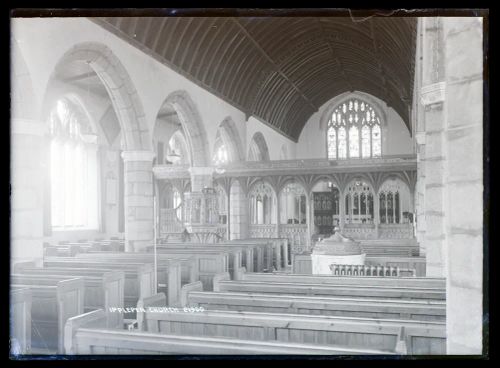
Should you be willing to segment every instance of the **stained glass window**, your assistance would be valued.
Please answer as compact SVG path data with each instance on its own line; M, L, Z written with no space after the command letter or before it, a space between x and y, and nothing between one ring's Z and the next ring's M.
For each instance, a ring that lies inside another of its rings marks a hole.
M351 157L355 158L359 157L359 131L357 126L353 125L352 125L349 130L349 157Z
M336 135L337 131L334 127L330 127L328 130L328 143L329 141L328 150L328 158L331 159L335 159L337 156L337 148Z
M365 102L354 98L337 106L332 113L331 118L328 123L327 134L327 148L328 158L331 159L381 157L381 121L372 106Z
M341 126L338 130L338 158L346 158L347 156L347 146L346 137L347 139L345 128Z

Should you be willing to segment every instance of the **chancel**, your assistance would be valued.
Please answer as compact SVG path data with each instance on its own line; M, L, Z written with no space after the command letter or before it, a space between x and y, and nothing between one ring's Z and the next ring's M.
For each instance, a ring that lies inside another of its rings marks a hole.
M483 237L483 15L456 17L382 16L374 11L363 17L341 12L296 16L283 11L263 14L248 10L232 14L225 16L147 13L102 17L24 17L21 10L11 20L11 230L10 327L11 357L65 355L252 355L481 355L483 350Z

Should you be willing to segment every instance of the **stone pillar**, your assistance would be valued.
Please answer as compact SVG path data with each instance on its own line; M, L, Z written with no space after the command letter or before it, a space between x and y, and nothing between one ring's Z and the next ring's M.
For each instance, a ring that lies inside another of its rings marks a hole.
M147 246L152 245L154 236L153 193L153 185L152 162L155 155L154 151L125 151L121 153L124 161L124 172L125 196L124 200L125 208L125 251L130 252L138 252L143 250Z
M425 185L426 181L425 172L425 133L421 132L416 134L417 148L417 180L415 193L416 232L416 236L419 247L419 253L422 257L426 255L425 228L426 221L425 220Z
M10 244L12 264L19 261L30 261L41 262L43 255L44 217L44 177L49 174L49 166L44 162L45 150L44 128L44 124L37 120L12 118L11 123L11 239Z
M483 300L483 167L483 27L482 18L443 18L443 24L446 77L446 96L445 103L446 131L443 138L446 148L444 152L445 160L445 209L447 214L445 226L447 239L446 259L447 297L446 302L447 354L482 354Z
M234 181L231 187L230 192L230 201L231 205L230 216L230 239L244 239L249 237L248 230L248 225L249 221L248 216L249 203L246 194L238 181Z
M445 114L443 110L443 106L445 95L443 48L442 29L442 18L421 18L422 25L421 30L424 36L422 46L422 86L420 91L421 103L424 110L423 115L423 123L421 127L425 133L425 195L424 199L425 207L425 221L426 275L434 277L445 277L445 246L446 240L444 219L446 213L444 207L444 183L445 149L444 144Z
M344 228L345 222L345 200L344 193L340 191L339 192L339 205L340 225L340 231L342 232Z

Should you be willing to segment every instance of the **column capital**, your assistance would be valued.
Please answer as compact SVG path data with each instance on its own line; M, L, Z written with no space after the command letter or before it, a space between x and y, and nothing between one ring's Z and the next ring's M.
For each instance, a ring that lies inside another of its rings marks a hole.
M446 82L437 82L439 83L434 83L426 85L422 87L420 92L421 98L421 103L425 106L434 104L443 103L445 99L445 92Z
M121 156L125 162L128 162L133 161L131 162L140 161L153 161L153 160L156 156L156 155L154 151L144 150L133 150L129 151L122 151Z
M426 143L425 142L426 135L425 131L423 132L418 132L415 134L415 138L418 145L422 145Z

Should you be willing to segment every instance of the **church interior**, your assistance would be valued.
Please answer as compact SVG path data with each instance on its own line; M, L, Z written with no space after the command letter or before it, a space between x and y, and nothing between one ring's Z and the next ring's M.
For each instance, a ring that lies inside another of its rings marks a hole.
M35 355L329 355L482 355L483 340L483 17L354 16L247 16L140 16L11 18L11 164L10 329L11 357Z

